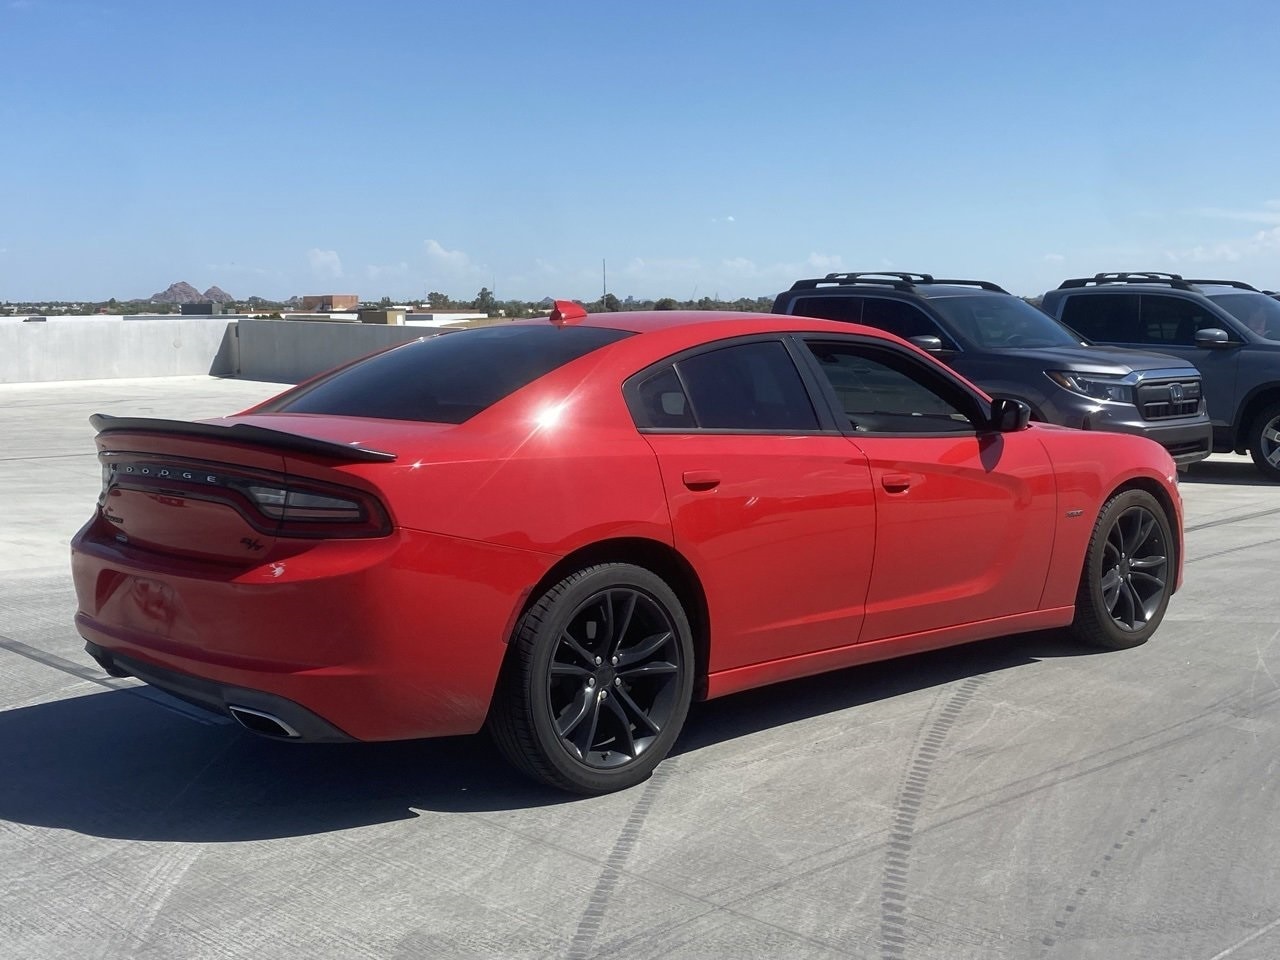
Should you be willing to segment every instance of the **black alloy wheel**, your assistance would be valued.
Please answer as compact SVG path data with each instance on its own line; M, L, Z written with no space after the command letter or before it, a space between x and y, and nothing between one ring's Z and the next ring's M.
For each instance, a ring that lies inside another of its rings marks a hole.
M531 607L518 628L489 721L496 742L516 767L540 780L574 792L593 794L625 788L646 779L672 746L686 716L693 689L692 643L688 621L674 592L652 572L629 564L598 564L574 574L553 587Z
M1141 490L1129 490L1110 498L1101 511L1090 542L1077 595L1076 614L1072 629L1078 638L1090 644L1115 649L1133 647L1145 642L1155 631L1163 617L1173 590L1176 573L1176 546L1165 510L1151 494Z

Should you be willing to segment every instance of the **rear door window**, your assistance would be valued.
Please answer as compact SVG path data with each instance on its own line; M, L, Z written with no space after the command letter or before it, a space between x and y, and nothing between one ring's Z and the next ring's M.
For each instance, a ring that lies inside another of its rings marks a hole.
M1139 328L1139 296L1135 294L1089 294L1066 297L1061 318L1062 322L1088 340L1104 343L1140 343L1145 339Z
M795 299L791 306L791 314L845 322L862 323L863 298L856 296L808 296Z
M781 340L761 340L734 344L687 356L623 387L635 422L641 429L770 432L812 432L820 430L819 420L798 369Z

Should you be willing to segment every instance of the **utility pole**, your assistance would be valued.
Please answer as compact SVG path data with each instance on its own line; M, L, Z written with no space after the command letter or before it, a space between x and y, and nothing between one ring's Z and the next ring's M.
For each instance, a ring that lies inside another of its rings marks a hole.
M607 295L607 281L606 260L602 258L602 296L601 303L603 308L605 298Z

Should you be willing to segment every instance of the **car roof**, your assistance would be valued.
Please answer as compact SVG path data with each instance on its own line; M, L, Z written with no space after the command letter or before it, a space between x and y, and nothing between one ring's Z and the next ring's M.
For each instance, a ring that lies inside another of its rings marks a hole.
M880 339L886 338L885 331L848 322L766 313L714 311L637 311L588 314L582 317L565 321L563 325L588 326L642 334L673 330L685 330L692 339L716 339L742 334L776 332L818 332L848 334L856 332ZM552 322L550 316L511 321L514 325L540 325Z

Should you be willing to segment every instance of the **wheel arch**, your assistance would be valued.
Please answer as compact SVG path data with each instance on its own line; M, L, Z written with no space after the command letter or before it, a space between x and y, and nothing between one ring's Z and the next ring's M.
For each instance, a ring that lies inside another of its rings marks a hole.
M1265 408L1280 401L1280 382L1257 388L1247 397L1241 407L1240 416L1234 428L1234 448L1236 453L1241 454L1248 452L1248 443L1256 421Z
M679 599L690 624L695 658L694 700L705 699L709 659L710 637L709 614L705 592L696 571L684 556L668 544L644 538L616 538L596 542L582 547L561 558L530 589L513 621L513 627L547 590L577 570L603 563L627 563L647 569L665 581Z

